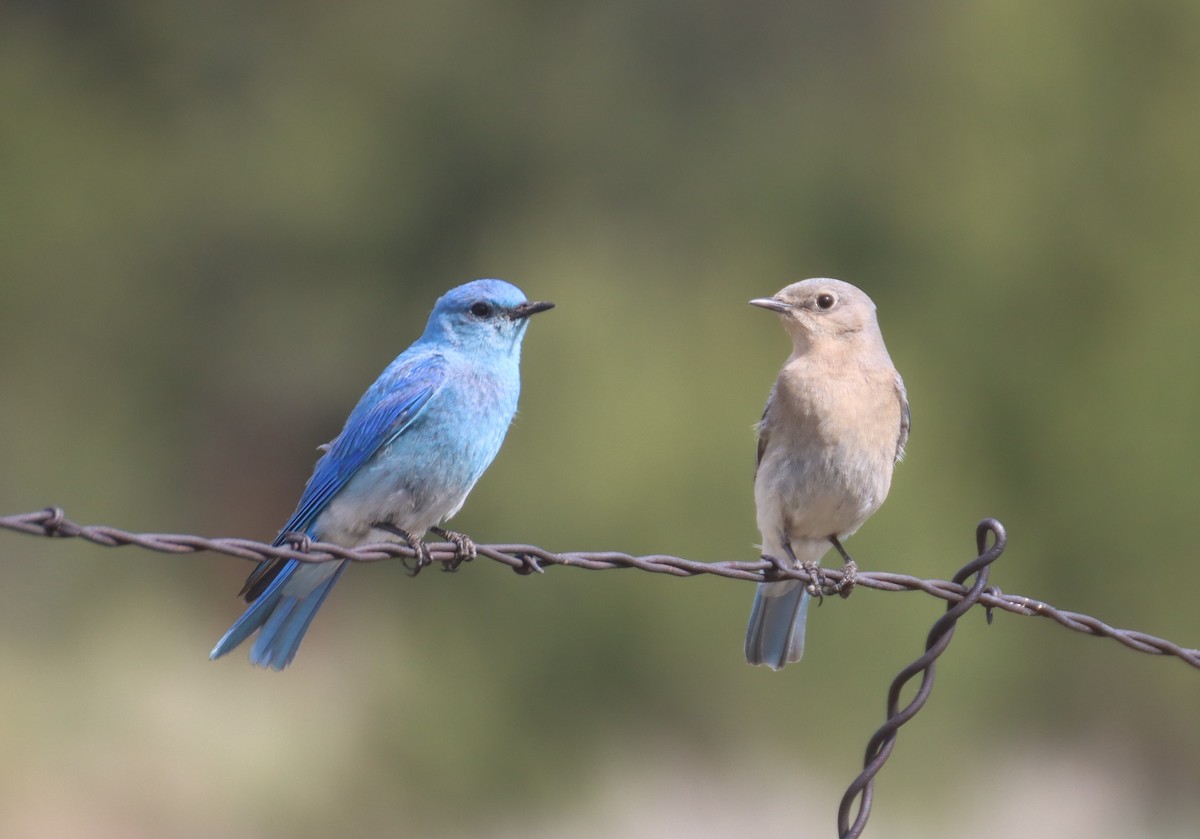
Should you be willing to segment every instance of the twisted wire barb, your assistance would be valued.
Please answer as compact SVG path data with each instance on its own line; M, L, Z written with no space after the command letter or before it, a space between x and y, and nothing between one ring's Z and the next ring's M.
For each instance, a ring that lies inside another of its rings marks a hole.
M946 611L934 624L927 637L925 652L899 673L889 688L887 704L887 719L871 738L867 746L863 771L849 786L841 802L838 813L838 836L846 839L860 836L865 827L871 809L875 777L891 754L899 728L913 718L925 704L932 691L936 660L948 647L958 619L983 598L986 589L991 563L998 559L1006 545L1006 531L999 521L989 518L979 524L976 531L977 557L966 564L953 578L953 583L961 586L968 577L975 576L975 581L958 602L949 604ZM921 683L913 699L903 708L899 707L900 694L905 684L918 673L923 673ZM861 804L853 825L848 822L855 799L860 796ZM993 545L989 550L986 546L988 534L993 535Z
M209 538L185 534L134 533L107 526L80 525L66 518L62 508L52 507L37 511L0 517L0 528L36 536L80 539L108 547L134 545L148 550L176 554L188 554L209 551L256 562L275 558L294 559L301 562L317 562L338 559L367 562L416 557L415 550L404 544L390 541L348 549L331 543L298 541L281 546L240 538ZM663 554L638 556L617 552L577 552L555 553L536 546L524 544L477 544L477 554L507 566L519 574L542 573L545 566L560 565L591 570L632 568L686 578L703 574L757 582L796 579L806 584L817 582L806 572L765 556L757 561L702 562ZM996 587L985 590L975 601L989 610L999 609L1018 615L1048 617L1066 628L1090 635L1110 638L1138 652L1176 657L1200 670L1200 652L1142 632L1115 628L1091 616L1055 608L1049 604L1026 596L1002 594ZM919 591L958 604L970 592L961 583L885 572L859 571L855 585L882 591ZM431 558L450 567L461 560L452 542L429 543ZM822 570L825 583L838 584L844 575L841 569Z

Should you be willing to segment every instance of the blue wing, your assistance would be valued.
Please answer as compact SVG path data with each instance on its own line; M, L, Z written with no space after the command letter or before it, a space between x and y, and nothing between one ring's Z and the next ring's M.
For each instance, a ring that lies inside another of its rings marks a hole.
M402 357L392 364L368 390L351 413L343 430L318 462L295 511L272 544L283 544L285 534L291 532L307 533L320 513L358 470L383 446L389 443L409 428L445 381L447 363L441 354L428 354L406 360ZM248 602L254 601L287 563L282 561L268 560L260 564L246 581L242 594Z

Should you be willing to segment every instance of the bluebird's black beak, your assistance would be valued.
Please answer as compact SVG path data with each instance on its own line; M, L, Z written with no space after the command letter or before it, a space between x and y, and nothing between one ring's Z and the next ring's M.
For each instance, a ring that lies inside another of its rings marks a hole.
M526 318L534 314L554 308L555 304L553 302L539 301L528 301L518 305L511 310L509 314L510 319L515 321Z

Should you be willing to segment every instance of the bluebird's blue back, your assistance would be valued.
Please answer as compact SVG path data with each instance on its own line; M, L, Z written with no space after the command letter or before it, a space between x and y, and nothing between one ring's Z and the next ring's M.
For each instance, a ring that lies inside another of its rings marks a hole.
M516 411L520 387L519 356L529 316L552 307L552 303L528 301L519 288L500 280L483 278L450 290L437 301L423 334L385 369L352 410L341 432L317 463L296 510L273 544L282 545L285 534L296 532L348 547L395 538L399 532L420 548L420 536L458 512L475 483L495 458ZM218 659L257 632L250 654L251 663L280 671L291 662L313 617L347 565L346 561L311 563L272 559L257 566L241 592L250 606L217 644L209 657Z

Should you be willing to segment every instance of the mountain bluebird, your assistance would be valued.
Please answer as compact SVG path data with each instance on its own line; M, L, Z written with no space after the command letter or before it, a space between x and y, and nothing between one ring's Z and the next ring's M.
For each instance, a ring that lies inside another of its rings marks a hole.
M750 304L777 312L794 346L773 387L759 425L755 497L763 553L803 568L819 579L810 593L820 591L819 562L832 544L847 563L845 579L852 580L855 566L839 540L855 532L882 504L890 487L894 464L902 457L909 430L909 411L904 383L889 358L870 297L854 286L836 279L816 278L794 283L770 298L750 300ZM759 584L750 617L745 644L747 661L777 669L802 657L810 589L794 579Z
M421 537L429 530L456 543L460 558L474 555L474 545L466 536L442 530L436 525L455 514L499 450L518 404L520 347L531 315L552 308L552 302L530 302L518 288L497 279L482 279L454 288L438 299L422 336L386 368L351 412L341 433L324 449L294 513L273 544L282 545L295 533L349 547L399 536L418 552L416 571L429 562L429 551ZM291 662L314 615L347 565L347 561L301 563L287 559L261 562L240 592L251 605L215 646L209 658L223 656L257 631L249 656L254 665L281 670Z

